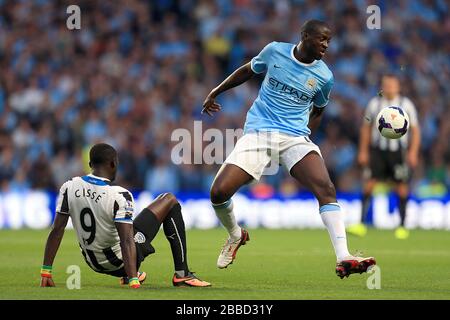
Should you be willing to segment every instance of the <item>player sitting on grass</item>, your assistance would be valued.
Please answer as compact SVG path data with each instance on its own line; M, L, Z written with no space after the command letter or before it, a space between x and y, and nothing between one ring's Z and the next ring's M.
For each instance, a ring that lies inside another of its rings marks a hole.
M302 40L297 44L274 42L270 43L252 60L238 69L218 86L210 92L203 105L203 111L209 115L220 110L220 106L215 100L218 95L249 80L256 74L265 73L265 77L260 89L259 94L248 112L243 135L219 171L211 188L211 201L216 214L229 233L229 237L222 249L217 262L218 268L225 268L232 263L240 246L249 240L248 232L237 225L233 210L233 204L231 198L240 187L254 179L259 180L265 168L275 153L276 160L283 164L291 175L314 194L319 202L321 218L328 230L337 258L336 272L341 278L350 274L365 272L369 266L375 264L375 259L352 256L348 250L342 210L336 199L336 192L318 148L308 137L312 130L318 127L325 107L328 103L333 81L332 73L321 59L327 50L332 33L326 23L316 20L309 20L303 26L301 32Z
M56 208L56 214L52 230L48 236L41 273L41 287L53 287L54 283L52 279L52 265L63 236L70 215L77 235L82 254L90 268L97 272L120 277L120 284L128 284L133 288L139 288L146 278L146 272L138 272L141 262L150 254L156 252L150 243L158 232L162 223L165 235L170 244L174 261L175 271L172 281L174 286L206 287L211 284L197 278L188 268L185 228L180 205L174 195L167 193L160 195L133 220L134 202L132 195L129 191L119 186L114 186L110 183L115 180L118 163L118 158L116 150L110 145L101 143L93 146L90 151L90 165L93 173L82 177L75 177L63 184L60 190Z

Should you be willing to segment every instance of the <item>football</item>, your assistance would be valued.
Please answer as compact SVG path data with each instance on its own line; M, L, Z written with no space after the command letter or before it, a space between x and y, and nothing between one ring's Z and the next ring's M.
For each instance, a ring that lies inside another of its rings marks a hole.
M376 121L378 129L382 136L391 139L397 139L405 135L409 127L409 118L405 111L401 107L391 106L382 109L377 116Z

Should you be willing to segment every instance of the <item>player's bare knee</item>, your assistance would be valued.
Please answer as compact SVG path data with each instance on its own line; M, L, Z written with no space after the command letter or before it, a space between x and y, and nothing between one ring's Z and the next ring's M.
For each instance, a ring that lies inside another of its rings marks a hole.
M408 187L404 186L401 186L397 187L397 193L399 197L403 199L408 198L409 194L409 190Z
M219 183L213 183L213 184L210 191L210 198L211 202L215 204L219 204L224 202L227 201L230 197L224 185Z
M372 194L374 188L376 184L376 181L374 180L369 180L364 184L363 191L365 195L369 195Z
M160 194L155 200L157 200L162 203L164 203L164 207L170 209L172 208L179 203L175 195L171 193L162 193L164 194ZM150 204L147 208L151 210L152 204Z
M164 196L165 202L166 200L169 204L171 208L172 207L178 204L179 203L175 195L171 193L165 193Z
M212 203L221 203L221 191L219 187L215 184L213 184L210 190L210 199Z
M371 185L366 185L363 187L363 191L364 195L371 195L373 191L373 186Z

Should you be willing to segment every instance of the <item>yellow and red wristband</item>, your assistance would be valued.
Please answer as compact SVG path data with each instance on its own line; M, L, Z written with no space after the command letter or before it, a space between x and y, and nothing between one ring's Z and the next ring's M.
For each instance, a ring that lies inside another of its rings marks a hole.
M41 268L41 277L52 278L52 266L43 265Z
M138 288L140 287L140 283L138 277L133 277L135 278L130 278L129 281L129 286L133 288Z

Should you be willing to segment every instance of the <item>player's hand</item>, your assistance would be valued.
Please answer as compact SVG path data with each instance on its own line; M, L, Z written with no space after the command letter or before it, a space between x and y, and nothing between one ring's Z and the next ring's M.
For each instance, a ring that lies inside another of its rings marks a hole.
M214 112L217 112L221 110L221 105L216 102L214 97L210 94L209 94L205 100L203 104L203 108L201 112L202 114L206 113L210 116L212 116Z
M53 279L48 277L41 277L40 287L55 287L55 285Z
M409 152L407 157L407 161L410 168L413 169L418 166L418 157L417 153L413 152Z
M358 155L357 160L359 165L363 167L366 167L369 163L369 156L368 152L362 151L358 153Z

